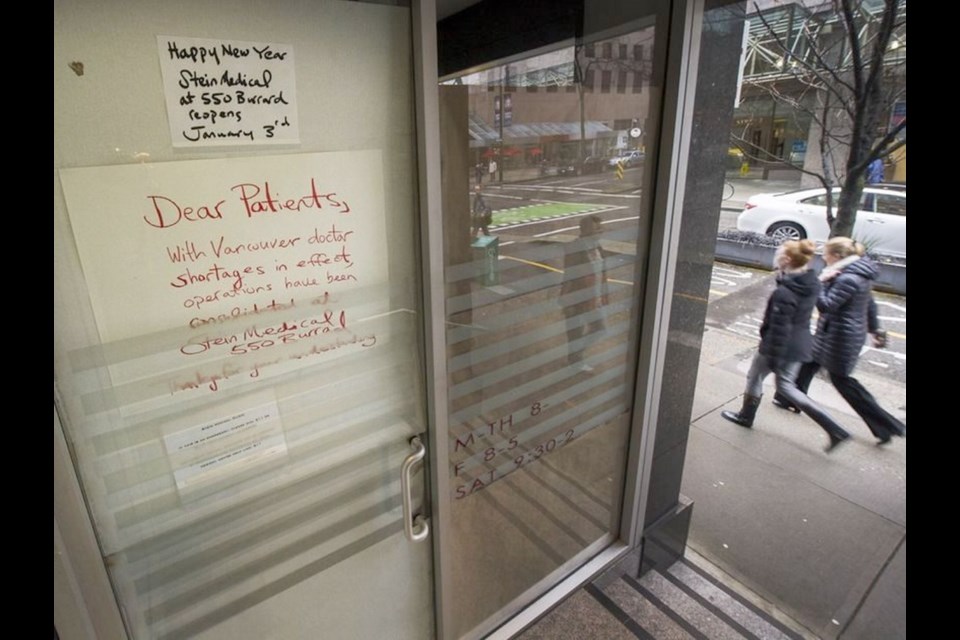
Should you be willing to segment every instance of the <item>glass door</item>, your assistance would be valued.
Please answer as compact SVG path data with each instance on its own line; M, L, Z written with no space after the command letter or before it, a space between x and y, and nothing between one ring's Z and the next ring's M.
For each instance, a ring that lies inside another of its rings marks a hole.
M236 0L163 2L98 0L55 3L54 287L56 407L116 599L130 638L431 638L434 632L431 547L422 518L423 468L417 437L426 433L416 232L416 161L410 8L333 0L284 0L266 5Z
M660 109L660 34L651 15L546 52L528 53L478 71L443 78L439 88L443 145L444 239L449 434L447 452L449 535L444 537L440 556L450 573L445 612L452 637L481 637L621 537L621 517L631 435L637 358Z

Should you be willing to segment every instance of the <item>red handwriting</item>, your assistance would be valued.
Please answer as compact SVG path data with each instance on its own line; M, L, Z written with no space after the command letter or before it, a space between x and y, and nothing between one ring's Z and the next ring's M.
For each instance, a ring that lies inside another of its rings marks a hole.
M292 308L296 306L293 297L288 303L281 303L272 298L270 303L262 306L257 303L253 303L252 307L243 308L239 307L233 307L229 312L207 317L195 317L190 320L189 325L192 328L213 324L218 324L233 319L252 314L284 310Z
M341 245L340 249L335 253L320 252L311 254L309 258L305 260L300 260L295 263L298 268L311 267L316 267L333 264L343 264L347 268L351 268L354 264L350 253L348 253L345 245Z
M201 306L211 303L246 295L252 295L272 292L273 288L272 284L268 283L264 285L250 286L240 289L216 290L212 293L200 295L194 295L183 300L183 306L186 308L195 308L199 310Z
M246 367L239 367L229 364L224 364L220 369L210 373L199 371L194 373L190 378L171 381L169 385L171 395L176 392L200 389L204 387L210 391L218 391L220 387L219 383L242 373L253 379L259 378L262 370L287 360L297 360L327 353L339 349L355 345L364 348L369 348L377 345L377 336L373 334L362 335L350 334L346 330L340 329L334 331L336 339L320 344L312 344L309 350L293 354L286 358L258 361Z
M265 269L260 266L247 266L242 269L226 269L214 263L206 273L194 273L188 268L169 283L173 288L181 288L193 284L226 281L231 282L233 290L241 290L244 285L244 275L265 275Z
M283 249L295 246L302 238L298 236L283 238L274 238L267 240L252 242L244 242L232 244L225 244L225 238L221 235L217 241L211 240L210 243L211 249L218 258L225 255L238 255L243 253L277 249Z
M151 195L146 197L151 201L153 210L150 214L142 216L146 223L154 228L168 228L177 224L182 220L193 222L209 219L222 219L223 215L221 208L226 200L221 200L211 207L210 205L201 205L196 207L182 206L172 199L158 195Z
M322 193L317 189L315 179L311 178L310 183L310 192L304 196L292 198L281 198L280 194L271 192L269 181L265 181L261 184L243 183L230 188L239 194L241 202L248 218L260 213L279 213L285 211L299 212L303 209L322 209L326 206L341 209L340 213L345 214L350 213L350 208L346 201L338 201L336 192Z
M311 177L309 192L305 195L294 197L283 197L271 187L268 181L261 183L240 183L229 188L236 192L248 218L258 214L271 213L280 213L286 211L299 212L304 209L313 209L320 210L326 207L338 210L343 215L351 212L350 205L335 192L322 193L318 188L315 179ZM169 197L162 195L147 195L152 210L142 218L151 227L162 229L173 227L183 221L194 222L223 219L226 200L222 199L212 204L204 203L187 206ZM311 242L318 243L334 241L343 242L352 232L339 232L334 228L323 234L316 231Z
M284 321L278 324L262 328L255 326L246 329L240 334L192 339L180 347L180 352L184 355L199 355L219 346L233 345L230 352L233 355L242 355L249 352L311 338L340 329L346 329L347 323L346 312L342 310L338 312L327 309L321 316L308 318L297 321Z
M209 249L218 259L224 256L239 255L255 252L292 248L304 239L300 236L292 236L271 238L262 240L238 242L228 242L225 236L220 235L216 240L209 240ZM345 231L333 225L327 230L323 231L315 227L313 233L306 239L309 244L341 244L341 249L338 255L343 257L337 261L348 259L350 254L346 252L344 245L355 232L350 230ZM197 246L195 242L188 240L181 244L166 247L167 255L171 263L195 262L208 256L208 252Z
M338 230L334 224L328 231L321 232L315 226L313 235L308 240L310 244L345 243L355 231L346 231Z

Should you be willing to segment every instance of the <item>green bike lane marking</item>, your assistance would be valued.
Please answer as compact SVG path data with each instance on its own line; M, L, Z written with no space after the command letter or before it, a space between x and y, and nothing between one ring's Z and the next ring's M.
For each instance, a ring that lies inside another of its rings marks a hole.
M498 210L493 213L491 227L552 218L562 217L594 211L602 211L608 209L610 205L604 205L585 203L542 203L527 206Z

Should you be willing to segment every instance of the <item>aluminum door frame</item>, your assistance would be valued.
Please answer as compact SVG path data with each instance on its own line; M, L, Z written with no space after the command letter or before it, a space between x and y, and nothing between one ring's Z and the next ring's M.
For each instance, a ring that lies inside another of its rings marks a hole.
M633 393L634 409L631 424L625 488L619 541L607 548L486 637L509 639L579 587L640 546L651 481L651 470L679 244L705 0L671 0L669 8L665 78L655 179L656 185L644 295L638 303L640 323L637 376ZM436 15L435 0L413 0L413 14L419 178L421 263L424 319L423 336L427 386L430 511L433 533L436 636L439 640L452 639L446 588L453 583L450 566L444 559L452 551L451 528L448 435L448 401L445 332L444 250L442 229L441 178Z

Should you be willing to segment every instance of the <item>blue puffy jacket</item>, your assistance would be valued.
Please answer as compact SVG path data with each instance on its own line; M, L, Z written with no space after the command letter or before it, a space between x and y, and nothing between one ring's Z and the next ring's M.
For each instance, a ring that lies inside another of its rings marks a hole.
M861 257L842 268L837 276L825 282L817 301L817 308L820 314L813 346L813 359L829 372L841 375L848 376L853 372L868 332L875 332L878 327L876 308L872 295L872 283L879 273L877 267L869 258Z

